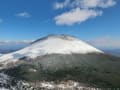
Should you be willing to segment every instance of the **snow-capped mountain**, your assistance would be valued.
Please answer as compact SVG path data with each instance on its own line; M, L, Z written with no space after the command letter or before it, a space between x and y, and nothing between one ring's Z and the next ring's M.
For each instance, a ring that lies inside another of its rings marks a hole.
M5 64L11 62L15 62L21 58L25 57L32 58L37 58L35 57L40 56L48 54L70 54L74 53L81 54L96 53L103 53L103 52L80 40L72 36L64 35L50 35L48 36L37 40L32 43L27 47L21 50L8 54L4 55L1 57L0 58L0 63L4 62L3 63Z
M102 87L120 87L119 82L120 84L120 76L119 78L120 72L120 58L108 55L103 52L84 42L76 38L71 36L61 35L51 35L37 40L33 42L27 47L21 50L17 51L13 53L7 54L0 57L0 66L1 72L6 74L9 76L17 78L24 81L31 81L32 83L36 83L33 81L46 81L44 80L53 81L59 81L69 80L78 81L81 83L89 84L93 86Z

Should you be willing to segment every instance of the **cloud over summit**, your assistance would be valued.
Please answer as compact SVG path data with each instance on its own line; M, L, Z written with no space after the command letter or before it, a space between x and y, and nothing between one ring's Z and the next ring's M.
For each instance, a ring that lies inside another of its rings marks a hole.
M67 11L62 13L56 16L55 17L54 19L57 25L72 25L77 23L81 23L88 20L89 19L94 18L103 14L103 9L108 8L115 5L116 4L116 0L64 0L64 2L57 2L54 4L54 8L57 10L59 10L67 8L69 10Z

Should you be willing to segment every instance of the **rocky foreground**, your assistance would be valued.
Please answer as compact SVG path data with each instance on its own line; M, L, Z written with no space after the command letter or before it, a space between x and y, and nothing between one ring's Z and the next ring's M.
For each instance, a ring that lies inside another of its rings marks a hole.
M52 82L43 81L41 82L38 81L34 82L27 82L19 80L16 80L16 79L2 73L0 73L0 90L88 90L90 89L89 85L87 85L77 82L71 80L67 81L55 82L50 81Z

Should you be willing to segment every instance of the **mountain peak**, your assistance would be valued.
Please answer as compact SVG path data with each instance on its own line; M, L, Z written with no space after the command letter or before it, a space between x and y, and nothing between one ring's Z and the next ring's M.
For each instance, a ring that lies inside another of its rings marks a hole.
M31 43L33 44L40 41L52 38L57 38L67 40L76 40L77 38L75 36L62 34L51 34L49 35L44 37L36 40Z
M5 61L9 62L19 60L19 59L24 57L35 58L39 56L41 56L49 54L70 54L74 53L81 54L96 53L103 53L103 52L86 43L86 42L81 41L83 40L79 40L79 39L72 36L66 35L49 35L49 36L39 39L35 41L29 46L25 48L15 52L1 56L0 58L0 62L4 62Z

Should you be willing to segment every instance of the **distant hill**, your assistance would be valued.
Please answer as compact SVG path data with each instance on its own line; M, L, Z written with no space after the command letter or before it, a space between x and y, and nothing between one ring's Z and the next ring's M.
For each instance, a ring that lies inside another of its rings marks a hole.
M111 55L117 56L120 57L120 49L103 49L103 51Z

